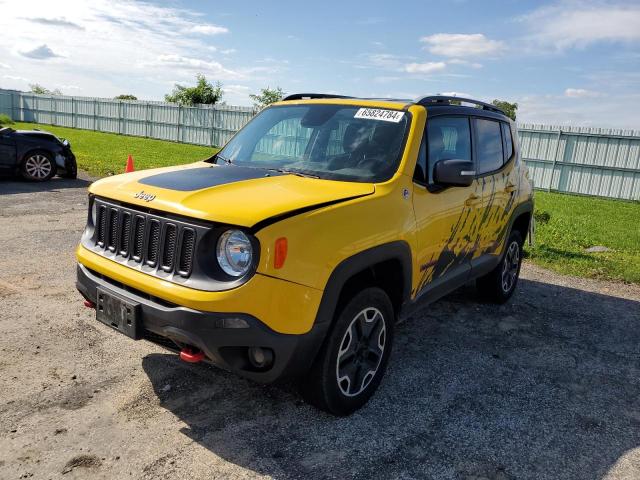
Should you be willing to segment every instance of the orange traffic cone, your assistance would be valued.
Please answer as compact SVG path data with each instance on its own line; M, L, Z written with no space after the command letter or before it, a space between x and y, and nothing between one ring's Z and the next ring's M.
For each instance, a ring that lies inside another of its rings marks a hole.
M129 154L127 160L125 169L125 173L133 172L135 170L134 167L133 159L131 154Z

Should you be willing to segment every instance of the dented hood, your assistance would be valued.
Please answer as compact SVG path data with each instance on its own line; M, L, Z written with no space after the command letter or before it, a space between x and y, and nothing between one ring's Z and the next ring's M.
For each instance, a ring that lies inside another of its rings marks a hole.
M251 227L264 220L304 209L371 194L375 191L374 184L315 179L247 167L228 165L219 165L201 162L184 166L145 170L106 178L93 183L89 189L92 194L139 206L205 220L247 227Z

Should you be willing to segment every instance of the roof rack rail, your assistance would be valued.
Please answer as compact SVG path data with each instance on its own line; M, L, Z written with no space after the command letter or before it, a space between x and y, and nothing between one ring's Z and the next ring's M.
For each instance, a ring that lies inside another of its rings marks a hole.
M484 110L491 111L505 115L505 112L497 106L480 101L462 97L438 95L433 96L427 96L417 99L415 103L423 106L445 104L452 105L452 101L476 105Z
M289 95L282 99L282 101L287 101L309 99L319 99L340 98L344 99L353 98L355 97L331 94L313 93L297 93Z

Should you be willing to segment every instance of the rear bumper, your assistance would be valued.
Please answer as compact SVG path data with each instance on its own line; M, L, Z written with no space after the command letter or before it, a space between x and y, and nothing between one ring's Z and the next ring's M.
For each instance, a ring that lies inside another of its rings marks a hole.
M269 383L285 377L294 377L302 375L309 369L326 333L328 322L315 324L309 332L302 334L286 334L275 332L254 316L242 312L232 313L207 312L171 304L114 281L78 263L77 272L77 288L86 299L96 302L98 286L139 304L142 337L174 350L186 345L194 346L203 351L210 362L239 375L260 382ZM252 366L247 353L250 347L261 347L273 350L274 362L269 368L260 370ZM239 324L247 325L242 328L237 328Z

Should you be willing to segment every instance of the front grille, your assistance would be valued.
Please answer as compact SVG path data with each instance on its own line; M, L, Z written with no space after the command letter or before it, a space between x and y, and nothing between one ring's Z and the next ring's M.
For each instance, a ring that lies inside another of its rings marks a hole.
M97 244L101 247L105 247L105 237L107 217L106 212L107 206L100 206L97 211L98 211L98 218L96 222L97 236Z
M158 255L158 251L160 246L160 223L157 219L152 219L149 223L149 230L148 234L146 264L154 268L157 264Z
M115 252L117 246L118 232L119 213L117 209L110 209L109 213L110 217L109 222L109 228L108 241L107 246L110 251Z
M178 272L182 275L188 275L190 274L195 243L195 232L191 229L187 228L182 231L181 245L178 266L179 264Z
M133 240L133 252L132 259L137 262L141 262L143 253L144 242L145 224L145 219L140 215L136 215L135 220L135 226Z
M187 279L193 271L194 255L199 227L179 221L166 218L119 205L115 205L96 199L96 219L93 240L94 249L121 262L129 262L153 269L160 270L166 274L174 274Z
M163 254L161 268L165 271L169 272L172 271L174 264L175 252L177 240L177 229L176 225L170 223L166 225L164 242L165 248L163 251Z
M131 232L131 213L125 211L122 215L122 223L120 231L120 255L127 257L129 253L129 249Z

